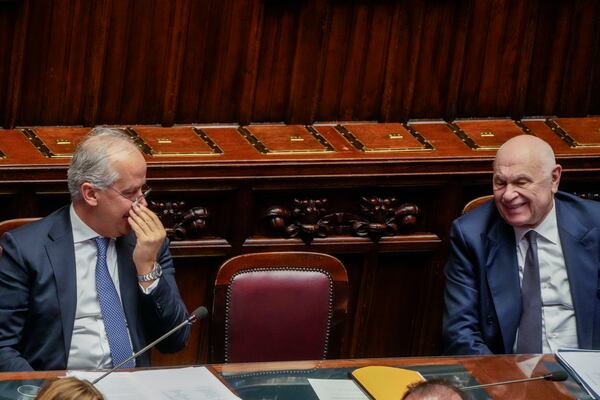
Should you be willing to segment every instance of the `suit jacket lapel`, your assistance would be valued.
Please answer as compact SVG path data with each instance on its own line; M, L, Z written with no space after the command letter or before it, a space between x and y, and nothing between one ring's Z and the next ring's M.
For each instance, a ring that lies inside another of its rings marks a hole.
M515 244L514 230L499 217L495 224L490 229L488 234L482 233L485 252L487 258L485 263L487 280L503 340L505 353L511 353L515 338L521 314L521 299L520 282Z
M559 233L568 276L570 289L575 311L579 348L592 348L592 338L594 322L594 300L596 296L596 290L599 260L597 251L599 244L599 233L596 227L589 229L580 222L561 202L556 200Z
M46 244L46 252L55 277L57 293L57 299L60 309L64 343L64 364L66 367L70 348L74 322L75 318L77 297L76 288L76 271L73 238L69 213L69 207L64 207L62 211L58 215L57 221L51 229L49 233L49 240Z

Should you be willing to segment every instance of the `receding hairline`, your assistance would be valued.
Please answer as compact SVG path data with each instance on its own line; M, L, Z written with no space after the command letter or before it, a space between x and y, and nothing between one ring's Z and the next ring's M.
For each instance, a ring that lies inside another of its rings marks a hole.
M84 152L91 151L98 146L102 146L102 150L106 155L106 161L110 164L117 160L125 158L132 153L138 153L142 155L140 150L133 141L132 141L126 136L94 135L86 138L81 144L80 150Z
M553 149L547 142L533 135L520 135L510 139L500 146L493 161L493 167L495 171L496 169L498 159L504 157L506 152L517 152L528 156L541 167L549 172L557 165Z
M80 146L87 148L90 146L101 145L107 150L111 150L115 148L120 151L129 151L134 150L141 151L136 145L129 137L124 134L118 135L105 135L99 134L97 135L91 135L85 138L85 140L81 142Z

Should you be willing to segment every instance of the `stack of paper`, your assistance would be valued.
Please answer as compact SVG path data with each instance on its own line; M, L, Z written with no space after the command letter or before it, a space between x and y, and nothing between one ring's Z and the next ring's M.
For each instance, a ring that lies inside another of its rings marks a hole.
M590 395L596 399L600 399L600 351L573 349L559 349L556 356L561 365L569 372Z
M98 382L95 386L99 389L107 400L116 400L163 399L167 400L180 399L240 400L229 389L204 367L190 367L168 369L146 370L127 372L114 372ZM100 376L102 372L69 371L67 375L91 381Z

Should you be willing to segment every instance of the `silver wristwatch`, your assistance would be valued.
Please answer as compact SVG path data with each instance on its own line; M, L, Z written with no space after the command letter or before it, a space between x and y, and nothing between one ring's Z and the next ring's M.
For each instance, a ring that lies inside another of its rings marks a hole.
M162 269L159 263L155 262L154 261L153 269L149 273L142 275L137 275L137 278L139 282L146 282L153 281L161 277L162 275Z

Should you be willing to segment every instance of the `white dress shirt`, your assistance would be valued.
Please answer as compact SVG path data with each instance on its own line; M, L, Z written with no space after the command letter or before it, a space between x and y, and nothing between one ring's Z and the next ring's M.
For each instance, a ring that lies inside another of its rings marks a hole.
M70 214L74 242L76 269L76 279L77 301L73 331L67 366L68 369L95 369L112 367L112 360L109 346L96 289L95 273L97 258L97 247L94 238L100 236L82 221L77 215L71 203ZM107 251L107 263L109 272L119 296L121 298L120 290L115 239L111 237ZM158 285L158 279L146 289L140 287L147 295Z
M542 303L542 353L554 353L559 348L567 347L578 348L576 320L563 252L558 231L555 205L546 217L534 230L537 234L538 255ZM520 278L522 283L525 259L529 245L524 235L531 229L514 228L517 246L517 254ZM516 350L516 340L513 350Z

